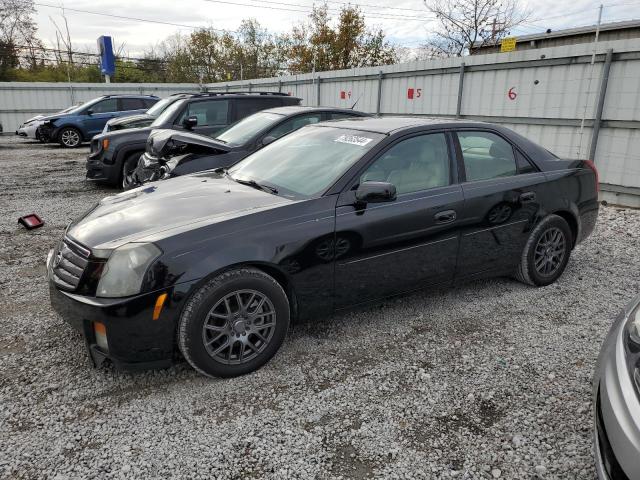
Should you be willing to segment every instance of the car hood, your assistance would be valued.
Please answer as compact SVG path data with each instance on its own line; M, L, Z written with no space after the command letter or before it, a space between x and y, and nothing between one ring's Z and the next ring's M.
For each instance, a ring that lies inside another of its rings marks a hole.
M292 203L292 200L281 197L235 182L222 174L211 172L203 172L166 181L152 183L145 186L104 199L80 219L70 225L67 233L71 238L92 249L111 249L133 241L154 241L185 230L213 224L234 218Z
M157 129L149 137L146 147L146 152L153 157L161 158L175 153L176 149L181 152L188 151L189 146L204 147L212 153L227 153L232 149L230 146L206 136L194 133L179 131L168 129Z
M45 121L50 121L58 119L69 116L71 114L65 113L63 114L55 114L51 115L43 116L38 120L42 121L47 122Z
M138 114L121 117L117 117L112 119L107 122L110 126L121 126L125 125L129 123L135 123L143 121L152 121L156 118L151 115L146 114Z

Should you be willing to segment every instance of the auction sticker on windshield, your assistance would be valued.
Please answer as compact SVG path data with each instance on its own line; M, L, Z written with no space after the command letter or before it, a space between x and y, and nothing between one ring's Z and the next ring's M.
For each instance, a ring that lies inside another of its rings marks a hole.
M351 144L360 146L364 146L371 142L374 139L366 137L354 135L348 135L344 134L334 140L337 142Z

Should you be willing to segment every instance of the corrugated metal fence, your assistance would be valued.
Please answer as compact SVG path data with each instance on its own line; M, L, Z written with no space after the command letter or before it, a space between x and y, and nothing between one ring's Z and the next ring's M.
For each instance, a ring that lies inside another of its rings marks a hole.
M19 125L27 119L38 114L54 113L62 109L81 102L85 102L102 95L113 94L145 94L163 97L175 93L200 91L201 87L197 84L112 84L70 83L20 82L0 82L0 121L3 125L5 132L14 132Z
M535 50L408 63L386 66L265 79L259 79L206 85L210 91L260 90L289 92L304 99L306 105L352 106L357 100L357 109L384 115L400 114L459 117L501 123L534 140L560 156L574 158L594 157L601 173L602 189L607 200L640 207L640 39L600 42L595 50L592 44L569 45ZM59 84L0 84L0 117L7 128L16 128L12 123L47 109L57 109L70 104L70 87ZM142 92L163 95L180 91L199 89L198 85L74 84L75 101L88 99L104 93Z
M357 109L389 116L401 114L458 117L504 124L544 146L559 156L571 158L595 158L601 174L603 197L610 201L640 207L640 39L600 42L594 53L594 44L569 45L536 50L407 63L381 67L367 68L276 78L208 85L210 91L259 90L283 91L302 97L306 105L351 106L357 100Z

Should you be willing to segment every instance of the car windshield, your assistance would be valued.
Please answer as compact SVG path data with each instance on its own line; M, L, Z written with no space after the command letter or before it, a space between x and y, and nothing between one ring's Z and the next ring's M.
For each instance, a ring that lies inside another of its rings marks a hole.
M229 127L215 137L215 139L234 146L245 144L249 140L256 134L273 125L284 117L283 115L265 112L258 112L239 121Z
M383 138L383 134L330 127L314 127L308 126L290 134L249 156L227 171L229 175L234 180L245 182L251 181L259 185L275 189L282 196L307 198L319 196L324 192L368 151Z
M172 123L171 119L182 109L185 103L185 99L180 101L176 101L167 108L155 119L151 125L153 127L163 125L167 123Z
M159 101L146 111L146 115L147 114L154 117L158 117L163 111L179 98L173 97L168 97Z

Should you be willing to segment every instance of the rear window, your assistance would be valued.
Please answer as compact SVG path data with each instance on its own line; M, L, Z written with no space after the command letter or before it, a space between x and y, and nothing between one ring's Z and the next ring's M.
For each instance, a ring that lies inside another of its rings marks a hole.
M147 109L142 99L136 98L120 98L120 111L138 110Z
M254 113L270 108L276 107L282 105L281 99L276 98L249 98L245 99L236 99L236 120L242 119Z

